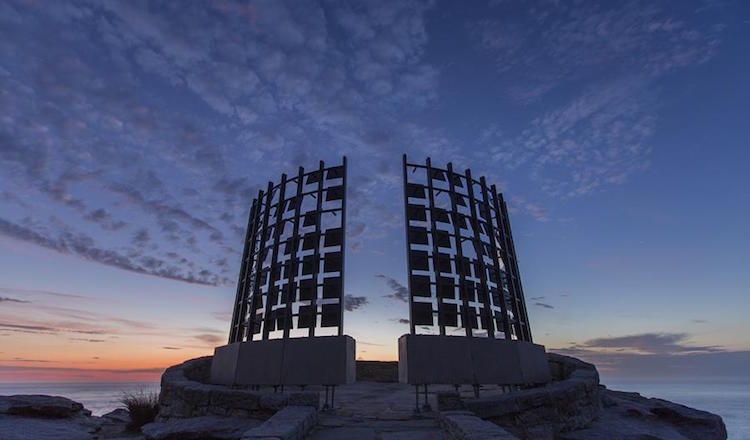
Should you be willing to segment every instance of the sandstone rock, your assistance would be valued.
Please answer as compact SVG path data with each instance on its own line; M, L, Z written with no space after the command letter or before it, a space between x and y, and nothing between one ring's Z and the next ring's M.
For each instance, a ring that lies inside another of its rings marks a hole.
M112 411L101 416L101 418L109 422L116 423L124 423L126 424L130 422L130 414L128 410L123 408L119 408Z
M261 424L260 420L237 418L228 418L212 416L202 416L193 418L176 419L165 422L155 422L143 426L141 430L148 440L235 440L241 438L244 432Z
M50 418L68 418L83 415L91 415L90 411L84 409L83 405L66 398L58 396L34 395L13 395L11 396L0 396L0 414L14 415L27 417Z
M631 393L611 391L600 385L598 372L593 365L571 357L549 353L549 361L553 382L544 387L514 391L506 394L483 397L476 399L462 399L466 408L478 416L493 422L522 439L565 439L569 440L618 439L658 439L669 440L726 439L726 429L719 416L659 399L647 399L637 393ZM457 406L451 399L438 399L438 404L445 406Z
M466 406L460 396L457 392L438 392L436 397L438 404L438 408L442 411L447 411L466 410Z
M614 439L650 438L668 440L722 440L727 438L726 428L720 416L659 399L646 398L637 393L631 393L603 390L603 398L609 402L602 414L591 426L583 430L571 432L559 438L569 440L591 440L604 437Z
M518 440L516 437L493 423L483 420L472 413L468 411L446 411L439 414L438 419L441 426L449 434L450 438L457 440Z
M314 407L308 406L288 406L275 414L261 425L246 432L241 440L277 439L282 440L301 440L317 422L317 411Z
M65 418L46 418L0 415L0 440L27 440L31 439L38 440L90 440L94 439L94 433L98 431L98 424L92 418L85 416L80 416Z

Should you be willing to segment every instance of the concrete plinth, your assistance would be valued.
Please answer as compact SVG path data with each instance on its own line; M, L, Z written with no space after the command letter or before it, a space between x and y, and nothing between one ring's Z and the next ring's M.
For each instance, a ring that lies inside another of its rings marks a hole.
M337 385L354 383L356 375L355 350L355 341L352 337L344 335L266 340L234 343L216 348L212 362L210 379L211 383L227 385Z
M551 378L544 346L523 341L455 336L427 335L416 335L406 334L399 337L399 379L400 383L417 384L500 384L505 385L538 384L549 382Z

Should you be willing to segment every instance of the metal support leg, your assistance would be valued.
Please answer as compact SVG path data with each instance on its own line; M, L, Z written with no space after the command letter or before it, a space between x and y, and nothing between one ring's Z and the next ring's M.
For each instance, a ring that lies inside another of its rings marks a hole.
M420 412L419 405L419 385L415 385L415 408L414 412L417 414L421 413Z
M424 386L424 402L423 409L426 413L427 412L431 411L431 408L428 402L428 386L426 383Z
M329 387L326 385L324 385L325 391L325 402L323 408L323 410L327 410L329 407L329 402L328 404L329 398Z
M480 385L478 384L473 384L474 394L475 398L479 398L480 389Z
M336 385L332 385L331 390L331 410L335 410L335 393Z

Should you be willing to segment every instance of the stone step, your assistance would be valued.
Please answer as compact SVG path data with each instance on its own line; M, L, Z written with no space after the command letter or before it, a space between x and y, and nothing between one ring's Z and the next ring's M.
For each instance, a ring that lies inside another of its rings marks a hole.
M241 440L260 440L264 439L285 440L302 440L305 436L317 423L317 411L314 407L308 406L287 406L279 411L261 425L245 432Z

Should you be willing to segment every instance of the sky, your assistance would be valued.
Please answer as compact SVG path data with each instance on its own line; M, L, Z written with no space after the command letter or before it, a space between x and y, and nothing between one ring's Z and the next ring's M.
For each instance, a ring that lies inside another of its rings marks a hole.
M509 1L277 1L237 2L226 0L184 2L0 0L0 381L157 380L164 367L208 353L226 342L249 207L258 189L285 173L348 157L349 169L345 332L357 339L357 358L395 361L397 338L408 331L401 155L470 170L497 185L507 199L534 340L550 350L595 362L604 377L747 377L750 358L750 176L750 81L750 3L741 1L606 2Z

